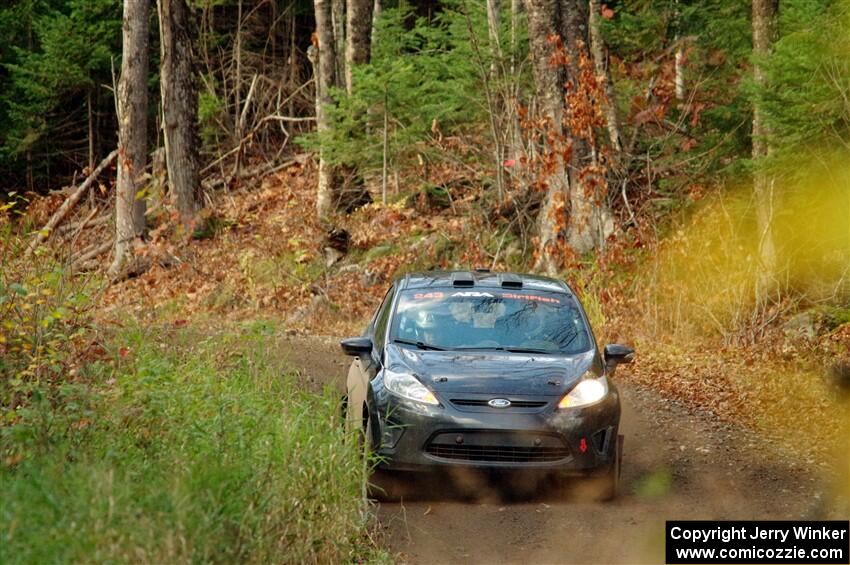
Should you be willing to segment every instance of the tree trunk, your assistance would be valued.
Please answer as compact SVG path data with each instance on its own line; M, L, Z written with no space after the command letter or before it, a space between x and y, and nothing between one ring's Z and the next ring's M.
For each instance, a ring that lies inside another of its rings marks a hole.
M148 97L147 87L148 69L148 36L149 0L125 0L123 10L123 46L121 75L118 85L118 98L119 148L116 193L116 234L114 259L109 271L111 276L118 274L124 266L133 240L142 235L145 229L145 201L140 192L144 186L143 176L145 171L147 151L147 119Z
M564 108L565 90L574 99L570 104L589 105L597 103L585 82L594 80L591 64L592 59L588 47L589 17L588 0L526 0L529 24L529 33L538 98L543 114L551 124L548 138L554 146L547 149L550 154L554 151L559 156L548 162L547 193L537 220L540 245L536 267L554 273L559 263L557 253L564 235L563 210L568 199L569 216L566 240L575 252L583 253L603 246L606 237L613 229L613 223L605 201L604 179L591 178L589 167L600 164L593 130L575 118L576 112L588 112L583 108ZM553 62L552 56L555 48L550 40L553 36L561 40L566 58L563 64ZM561 156L569 162L561 162Z
M770 152L770 147L766 136L770 133L764 123L764 119L758 96L754 100L752 134L752 156L756 164L754 179L754 194L757 225L759 233L759 256L760 260L758 281L756 292L758 301L763 304L770 289L776 267L776 252L772 234L773 196L773 179L761 169L758 160L767 156ZM767 78L762 66L764 59L770 56L777 34L777 18L779 0L752 0L753 52L755 60L754 77L757 89L762 92L767 86Z
M608 63L608 54L600 31L601 0L590 0L589 11L590 41L591 51L597 76L604 84L604 89L607 100L604 108L611 147L615 153L620 154L622 147L619 120L617 111L614 87L611 78Z
M346 73L345 64L346 42L346 18L345 14L346 0L331 0L331 10L332 30L334 38L335 68L335 79L337 88L345 88L345 79Z
M569 169L570 189L570 204L568 242L573 251L581 254L604 246L605 238L613 229L613 223L603 194L600 194L599 183L589 182L586 173L587 167L598 163L598 152L592 131L570 131L570 135L573 143ZM583 76L582 61L593 61L588 47L589 37L589 14L588 5L585 0L560 0L562 13L562 36L569 59L568 66L568 83L572 92L579 92L586 86L580 83L584 80L593 80L593 76ZM580 102L589 105L599 103L589 98Z
M373 9L373 0L348 0L346 16L347 20L346 48L345 53L345 73L346 89L349 95L353 93L353 84L352 74L354 65L361 65L369 62L371 50L371 40Z
M674 71L675 97L679 102L683 102L686 98L686 90L684 76L684 68L685 58L684 43L682 39L677 37L676 40L676 48L674 58Z
M371 46L373 50L375 45L377 36L376 29L376 23L380 17L382 9L382 5L381 0L374 0L373 5L372 21L371 42Z
M491 57L493 58L493 63L491 67L491 74L495 76L497 60L501 59L500 33L501 23L501 4L500 0L487 0L486 4Z
M510 157L519 163L525 152L519 115L521 86L517 63L518 49L517 32L519 25L521 6L521 0L511 0L510 16L510 59L509 66L511 90L509 100L510 106ZM522 179L518 175L516 179Z
M200 207L200 186L198 168L197 99L197 92L194 76L190 9L185 0L159 0L158 6L161 49L161 65L160 76L162 103L164 140L169 190L172 203L177 211L184 226L189 230Z
M315 62L314 67L315 84L317 93L316 100L317 129L320 134L330 131L330 123L326 108L333 103L329 90L335 85L335 72L336 60L333 27L332 6L332 0L314 0L316 20L316 28L317 48L314 55ZM335 172L325 159L323 150L320 150L319 162L317 196L317 212L320 218L326 218L334 208L335 195L338 190Z
M549 133L548 137L556 144L563 145L563 110L564 104L563 69L550 63L555 50L549 38L557 33L560 24L558 0L526 0L526 8L528 19L529 39L538 104L548 123ZM556 272L558 267L557 248L561 227L556 216L556 210L564 201L569 191L569 184L566 172L565 164L560 156L555 156L552 170L546 180L547 192L538 216L539 254L534 268L552 274ZM548 152L556 152L558 147L548 147Z

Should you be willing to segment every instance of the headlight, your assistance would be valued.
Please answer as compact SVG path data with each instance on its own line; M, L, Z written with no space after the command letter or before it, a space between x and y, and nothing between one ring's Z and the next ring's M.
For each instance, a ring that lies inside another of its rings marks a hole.
M602 399L608 393L608 385L605 376L597 378L591 378L580 381L571 391L562 398L558 405L558 408L567 408L578 407L592 404Z
M393 393L406 399L431 405L438 405L439 403L434 394L429 390L417 379L413 375L406 373L401 373L385 369L383 381L386 388Z

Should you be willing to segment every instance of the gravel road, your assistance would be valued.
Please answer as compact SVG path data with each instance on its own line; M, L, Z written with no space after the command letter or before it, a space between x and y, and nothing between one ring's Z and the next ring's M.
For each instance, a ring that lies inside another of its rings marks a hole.
M404 563L663 563L663 531L665 519L788 519L847 518L846 510L837 513L820 469L811 461L799 461L745 430L719 422L710 414L694 412L684 405L628 384L627 368L618 377L624 403L622 429L625 438L621 496L611 503L595 503L577 498L568 488L542 489L532 498L514 500L510 485L475 474L464 475L453 481L424 481L413 488L407 500L377 505L381 539ZM283 337L280 345L289 352L290 363L314 386L342 386L348 361L339 351L335 338Z

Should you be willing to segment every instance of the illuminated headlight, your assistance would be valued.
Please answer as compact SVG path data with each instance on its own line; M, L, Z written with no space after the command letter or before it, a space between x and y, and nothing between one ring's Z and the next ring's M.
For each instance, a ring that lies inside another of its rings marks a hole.
M391 392L399 396L413 401L431 405L438 405L439 403L434 394L429 390L417 379L412 375L408 373L401 373L385 369L384 374L384 386Z
M602 399L608 393L608 384L605 376L597 378L589 378L581 381L567 394L562 398L558 405L558 408L568 408L579 407L595 403Z

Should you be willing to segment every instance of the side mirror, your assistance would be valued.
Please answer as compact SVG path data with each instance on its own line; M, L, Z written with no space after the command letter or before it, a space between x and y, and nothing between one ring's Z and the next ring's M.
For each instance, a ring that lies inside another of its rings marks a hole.
M342 340L340 344L343 350L347 355L354 356L367 355L371 353L373 346L371 338L362 336Z
M633 361L635 352L632 348L619 344L607 344L604 349L604 355L606 367L612 369L619 364L627 364Z

